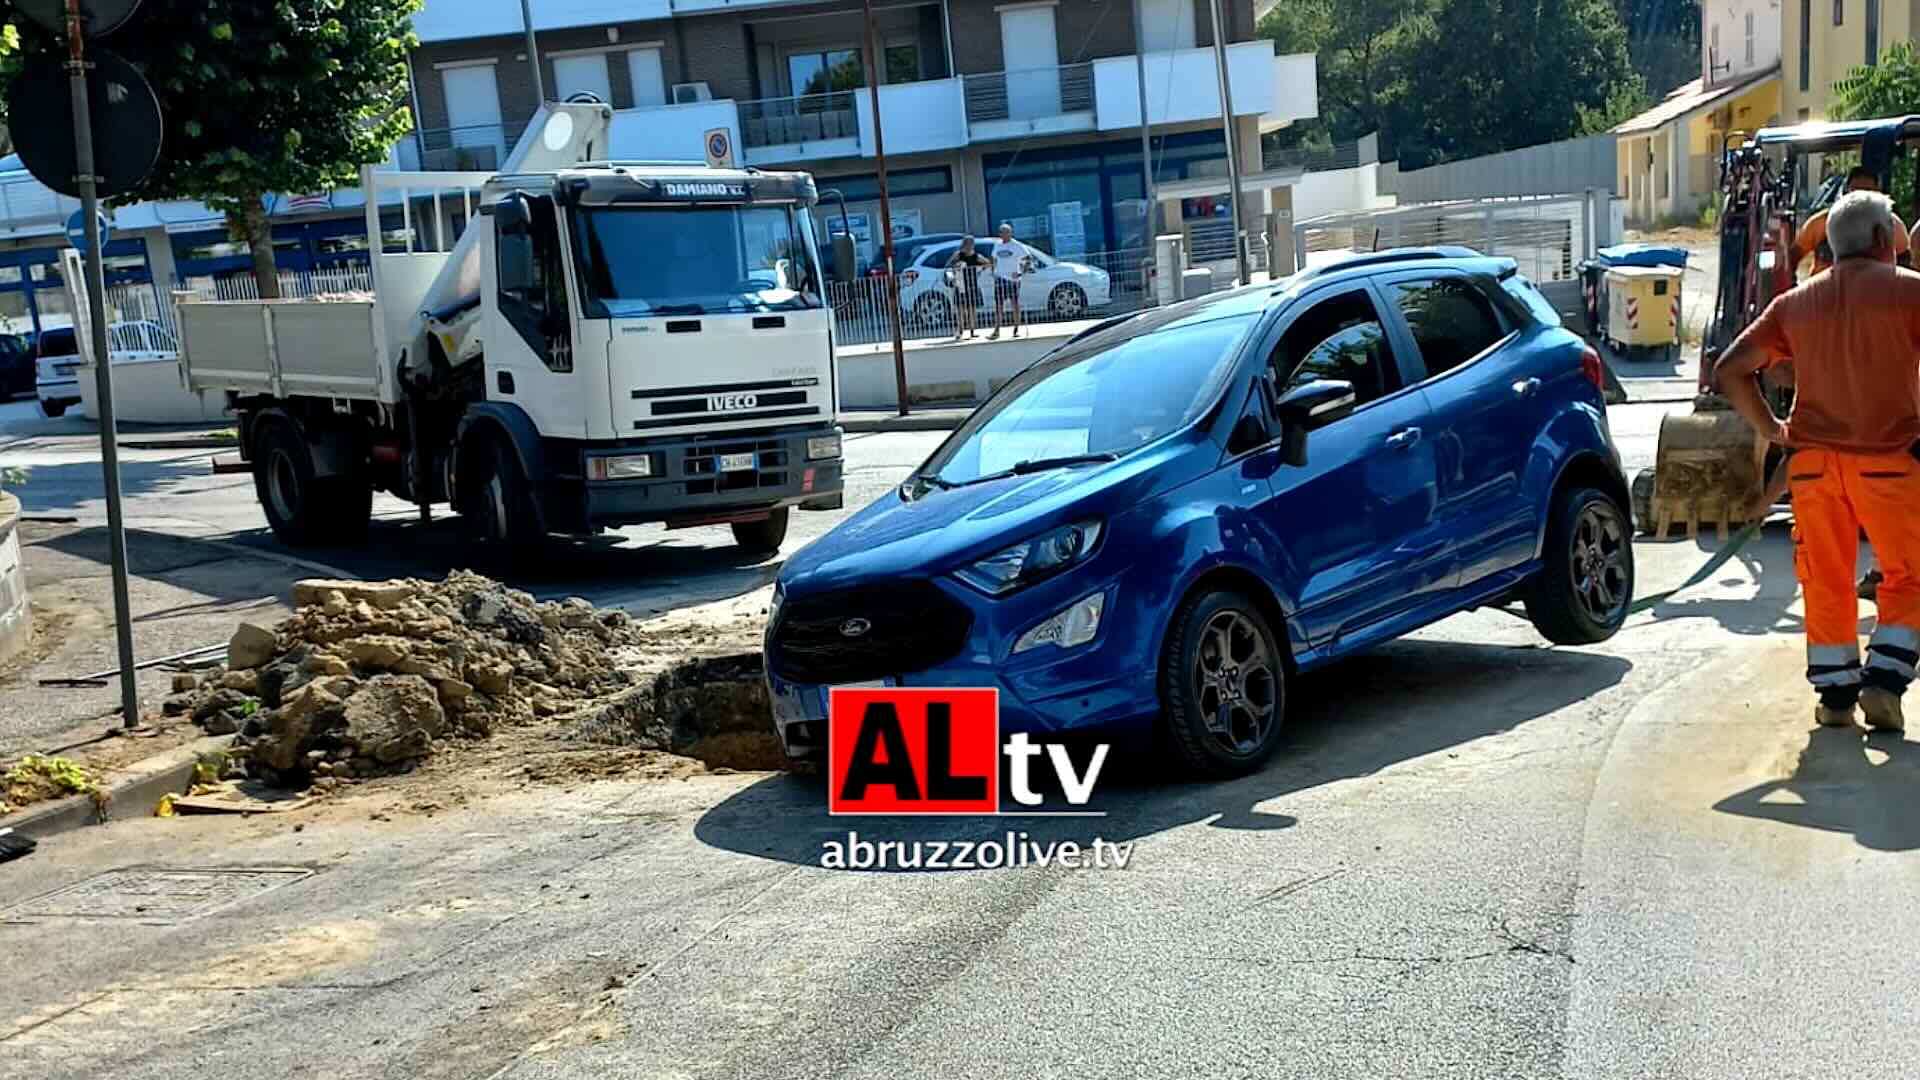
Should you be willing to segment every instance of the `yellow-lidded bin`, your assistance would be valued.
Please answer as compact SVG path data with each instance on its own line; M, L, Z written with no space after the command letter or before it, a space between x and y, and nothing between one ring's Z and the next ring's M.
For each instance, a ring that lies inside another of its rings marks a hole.
M1614 267L1605 272L1609 302L1605 336L1617 348L1677 346L1680 336L1682 282L1685 270L1677 267Z

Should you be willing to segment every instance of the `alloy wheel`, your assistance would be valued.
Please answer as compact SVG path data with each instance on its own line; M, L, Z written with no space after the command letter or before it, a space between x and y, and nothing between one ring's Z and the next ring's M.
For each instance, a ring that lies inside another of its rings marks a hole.
M1570 554L1573 586L1578 600L1588 617L1600 625L1610 625L1629 601L1630 574L1627 563L1627 538L1625 526L1618 512L1610 503L1595 500L1583 508L1575 521Z
M1264 745L1276 721L1277 689L1274 658L1263 633L1250 616L1232 609L1216 612L1201 632L1192 675L1193 699L1205 717L1208 731L1224 751L1233 756L1251 756Z

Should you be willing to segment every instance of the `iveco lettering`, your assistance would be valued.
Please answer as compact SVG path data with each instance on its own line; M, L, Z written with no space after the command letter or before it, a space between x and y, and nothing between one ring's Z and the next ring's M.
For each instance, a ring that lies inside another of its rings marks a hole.
M1628 492L1605 412L1599 355L1570 332L1513 262L1460 249L1410 249L1362 256L1290 278L1110 320L1065 343L1007 383L901 485L792 558L780 572L765 645L777 726L790 756L816 759L826 751L832 688L852 685L996 689L1004 729L1045 733L1119 730L1159 736L1189 772L1219 777L1251 771L1276 750L1287 714L1289 684L1298 674L1469 608L1519 600L1543 637L1562 644L1603 642L1623 625L1635 582Z

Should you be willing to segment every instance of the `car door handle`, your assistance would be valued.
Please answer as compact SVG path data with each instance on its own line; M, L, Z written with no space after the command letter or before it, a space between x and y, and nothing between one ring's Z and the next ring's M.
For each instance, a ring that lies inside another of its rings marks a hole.
M1518 397L1525 399L1534 396L1541 387L1541 380L1535 376L1522 380L1516 381L1512 386L1513 393Z
M1413 448L1421 441L1423 434L1422 429L1418 427L1410 427L1390 435L1386 440L1386 446L1391 449L1398 450L1405 450Z

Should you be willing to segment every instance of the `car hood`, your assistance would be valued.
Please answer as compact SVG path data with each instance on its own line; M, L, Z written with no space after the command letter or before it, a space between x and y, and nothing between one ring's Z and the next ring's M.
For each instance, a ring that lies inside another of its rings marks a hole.
M1090 517L1108 517L1190 477L1218 454L1211 441L1189 432L1111 464L1064 468L943 491L934 490L911 502L894 489L789 559L779 577L789 597L895 578L938 576L1063 523Z

